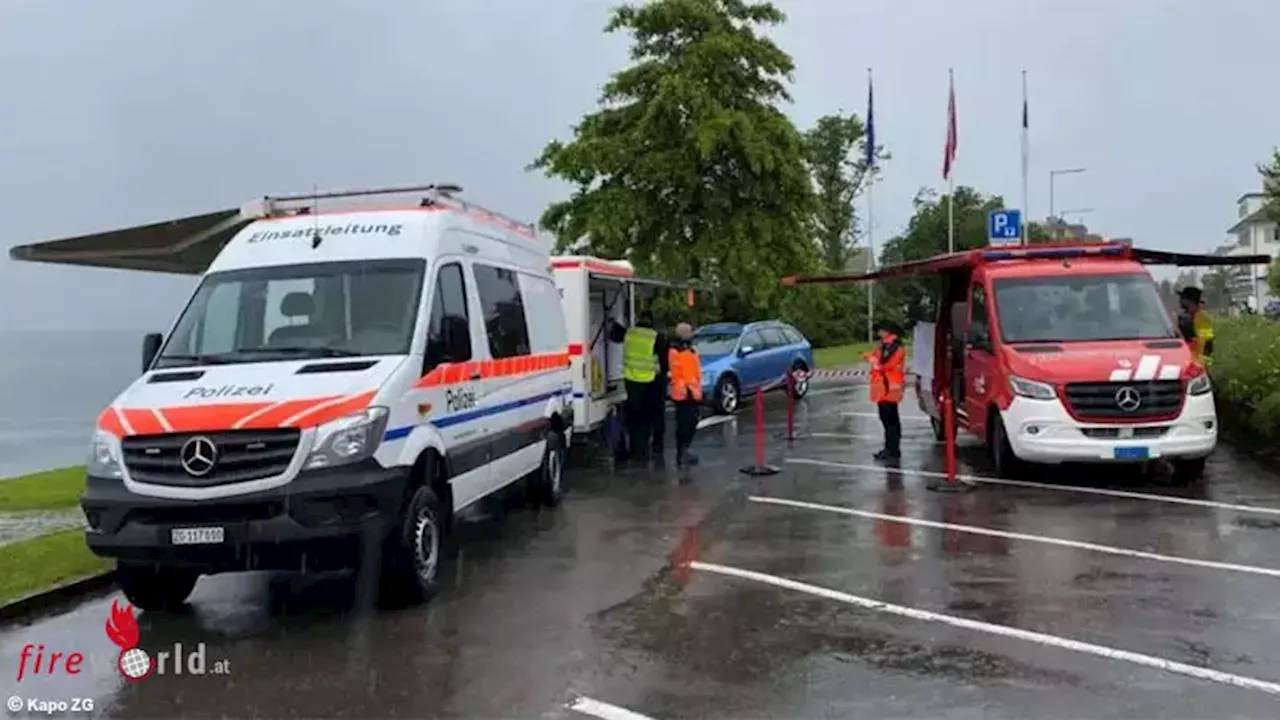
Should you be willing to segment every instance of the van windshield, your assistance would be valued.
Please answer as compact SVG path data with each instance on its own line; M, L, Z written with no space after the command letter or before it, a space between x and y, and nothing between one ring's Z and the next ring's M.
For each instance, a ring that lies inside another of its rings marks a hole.
M249 269L210 274L204 278L157 359L156 368L212 363L234 363L303 358L407 354L410 348L421 291L425 261L408 259L321 263Z
M1155 284L1146 273L1094 275L996 279L993 284L1000 337L1007 343L1054 341L1058 342L1177 338L1170 314L1162 302Z

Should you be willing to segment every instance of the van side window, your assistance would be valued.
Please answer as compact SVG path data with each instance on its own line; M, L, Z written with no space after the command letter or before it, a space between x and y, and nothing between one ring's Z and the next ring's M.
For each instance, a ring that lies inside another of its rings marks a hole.
M491 356L496 359L527 355L531 352L525 310L517 272L475 263L473 269L481 303Z
M438 272L433 295L424 362L424 375L439 364L465 362L472 358L471 338L465 281L462 266L456 263L441 266Z
M568 342L567 335L562 321L563 307L559 291L552 281L546 278L526 273L520 273L519 280L527 317L530 323L530 351L535 354L565 353Z
M971 288L970 305L971 311L969 328L971 332L981 331L984 337L990 338L990 333L987 308L984 287L979 284L973 284Z

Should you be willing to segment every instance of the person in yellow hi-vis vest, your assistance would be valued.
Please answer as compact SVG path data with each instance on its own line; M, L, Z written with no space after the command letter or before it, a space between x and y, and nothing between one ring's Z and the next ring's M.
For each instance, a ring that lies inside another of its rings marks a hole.
M1182 311L1179 316L1179 328L1184 337L1190 345L1198 360L1207 367L1211 364L1214 344L1214 332L1212 319L1203 306L1201 289L1194 287L1185 287L1180 291L1179 296Z
M665 426L665 400L668 370L668 341L664 334L654 330L651 314L644 313L633 327L626 331L623 341L623 373L626 390L625 421L629 443L628 449L619 455L621 459L637 456L649 451L660 458L663 453Z

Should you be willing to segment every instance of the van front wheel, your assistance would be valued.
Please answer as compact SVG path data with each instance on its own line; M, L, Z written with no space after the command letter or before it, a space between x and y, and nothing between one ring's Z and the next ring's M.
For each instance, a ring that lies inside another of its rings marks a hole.
M563 435L552 427L545 432L545 446L542 464L529 481L530 498L537 504L546 507L555 507L561 502L563 491L563 479L565 455Z
M1016 456L1009 441L1005 427L999 413L993 412L991 416L990 427L990 440L988 446L995 472L997 477L1015 479L1021 476L1026 466L1024 462Z
M178 609L183 605L193 590L201 573L189 569L127 563L122 562L117 565L114 575L117 584L131 604L146 611L169 611Z
M447 518L442 503L427 483L413 489L398 529L388 537L381 561L379 584L379 596L383 601L412 603L428 600L440 590L440 568L447 556Z

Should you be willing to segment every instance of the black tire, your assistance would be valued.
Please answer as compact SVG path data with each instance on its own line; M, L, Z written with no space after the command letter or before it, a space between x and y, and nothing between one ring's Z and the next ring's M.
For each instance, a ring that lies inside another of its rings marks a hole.
M717 382L713 398L713 409L716 413L725 415L734 413L740 405L741 394L739 383L734 376L726 374L721 376Z
M544 507L554 507L560 504L563 493L563 477L565 460L564 439L562 434L553 429L548 429L545 434L545 448L542 463L539 468L529 479L529 499L537 505Z
M114 573L115 581L131 604L146 611L170 611L179 609L185 604L200 576L200 572L190 569L119 562Z
M1203 475L1206 466L1207 458L1191 458L1172 461L1172 482L1176 485L1190 485L1200 480Z
M996 477L1001 478L1016 479L1022 477L1027 465L1015 455L1007 436L1007 432L998 413L992 413L990 424L988 448Z
M792 365L790 369L792 380L789 386L791 390L792 397L797 400L803 398L808 392L810 381L808 377L809 369L803 361L796 360Z
M400 524L388 537L380 560L379 599L385 602L400 603L424 602L434 596L440 589L441 568L449 556L448 513L430 485L433 478L428 476L424 483L413 490L406 505Z

